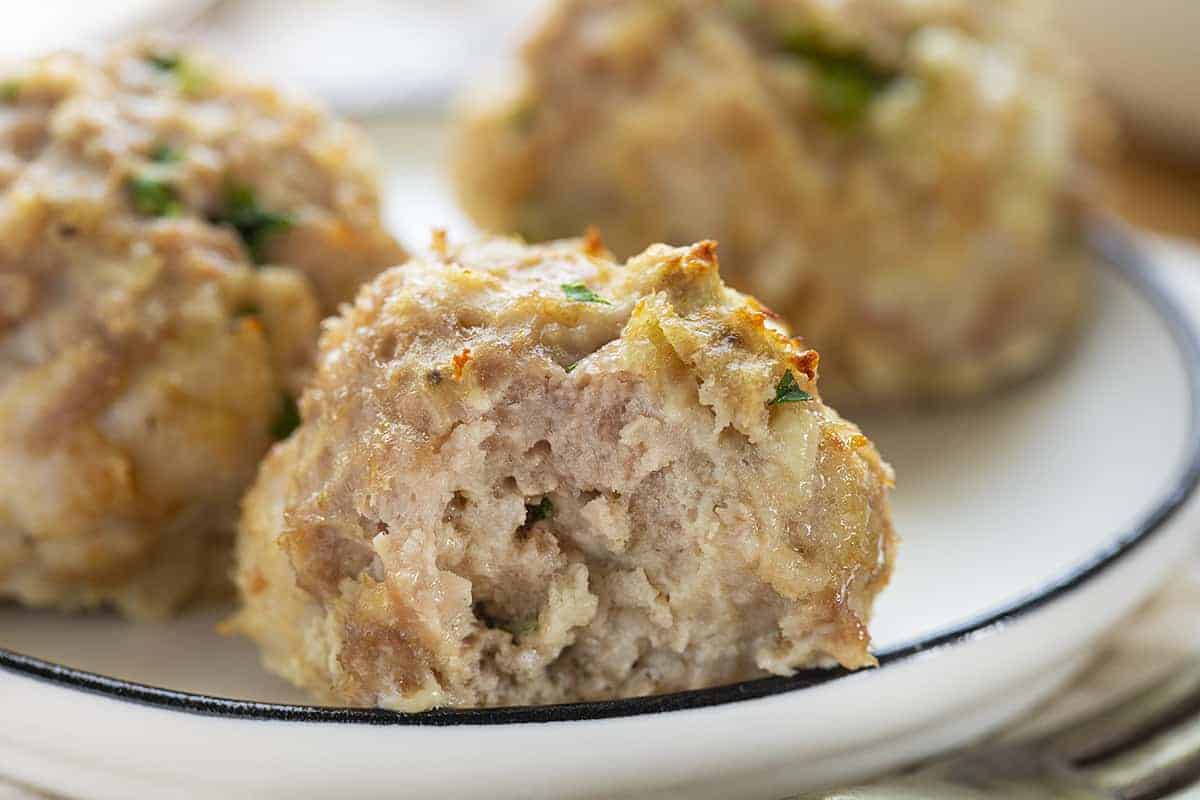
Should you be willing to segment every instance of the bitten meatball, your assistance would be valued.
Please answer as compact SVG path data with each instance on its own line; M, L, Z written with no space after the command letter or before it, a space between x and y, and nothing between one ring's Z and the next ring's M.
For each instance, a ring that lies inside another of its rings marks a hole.
M376 196L358 133L314 108L242 82L159 40L142 40L95 58L70 53L43 58L0 77L0 596L34 605L76 608L109 603L134 616L161 615L203 591L228 585L228 562L240 498L269 445L295 425L294 399L312 364L320 315L351 295L357 283L403 257L398 245L380 228Z
M230 626L259 642L266 666L329 702L417 710L435 706L493 706L613 698L697 688L816 665L870 666L868 623L874 598L888 580L895 546L887 499L892 473L860 431L822 403L816 385L818 355L785 335L762 305L722 285L711 241L680 248L656 245L622 267L593 239L531 247L503 238L454 249L438 241L430 255L378 276L323 332L316 378L303 395L301 428L270 454L244 506L236 576L244 606Z
M471 105L461 124L455 170L462 201L477 222L489 231L517 231L531 241L578 235L586 224L596 224L618 255L628 255L655 241L687 242L706 235L719 240L729 266L725 279L776 309L827 357L826 390L835 401L892 405L972 396L1035 371L1056 351L1080 315L1086 286L1077 197L1085 152L1102 151L1104 118L1030 2L976 0L565 0L523 50L524 80L509 93Z

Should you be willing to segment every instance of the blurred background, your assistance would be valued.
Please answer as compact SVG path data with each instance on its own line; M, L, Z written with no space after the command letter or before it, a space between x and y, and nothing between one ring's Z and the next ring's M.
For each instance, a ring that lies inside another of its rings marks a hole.
M34 4L9 1L0 35L0 63L65 46L107 41L144 29L163 29L185 33L248 73L318 95L340 112L378 124L397 118L438 117L467 79L504 70L507 57L545 0L114 0L40 0ZM1128 219L1155 232L1200 239L1200 61L1195 43L1200 32L1200 3L1195 0L1047 0L1056 3L1060 22L1087 60L1095 78L1123 118L1127 135L1124 150L1102 177L1107 203Z

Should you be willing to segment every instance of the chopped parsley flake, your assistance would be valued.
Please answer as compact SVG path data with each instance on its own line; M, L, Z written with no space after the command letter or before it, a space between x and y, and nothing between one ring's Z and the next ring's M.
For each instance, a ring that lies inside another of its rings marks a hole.
M568 374L574 371L577 367L579 363L578 361L569 364L564 367L564 371Z
M288 230L293 224L293 218L289 214L264 210L258 203L253 189L246 186L231 186L226 192L224 207L212 220L219 224L227 224L236 230L248 249L254 262L260 264L265 262L264 246L271 235Z
M792 372L788 370L776 386L776 396L767 404L774 405L788 403L809 401L813 399L811 394L799 388Z
M173 72L178 70L183 63L182 57L177 53L156 53L147 53L144 60L152 66L160 71L167 72Z
M181 92L185 95L194 98L203 94L210 84L211 80L210 74L206 70L189 61L183 63L176 71Z
M846 65L835 65L819 71L815 86L817 102L830 120L840 125L854 126L865 117L867 109L882 85L859 69Z
M611 305L610 301L598 295L582 283L569 283L561 285L561 289L568 298L574 301L582 302L597 303L607 305Z
M206 71L192 62L185 59L178 53L150 53L145 56L146 62L159 71L172 74L176 77L180 89L185 95L194 96L199 95L208 86L210 78Z
M172 217L179 216L182 208L175 189L169 182L156 178L144 176L135 176L128 180L126 186L135 209L140 213L151 216Z
M182 152L166 143L160 143L153 148L149 156L151 161L161 164L179 162L182 158Z
M835 47L806 31L784 37L783 49L788 53L807 62L814 70L814 101L828 120L836 124L849 127L859 123L865 116L870 104L895 78L895 74L870 61L864 54Z
M294 397L286 393L281 396L280 406L271 426L271 435L276 442L287 438L301 425L301 418L297 403Z
M0 82L0 102L7 103L15 102L18 98L20 93L20 83L15 80L5 80Z
M525 525L528 526L533 524L538 521L552 518L555 510L552 501L547 497L543 497L539 503L535 505L526 504L526 516Z

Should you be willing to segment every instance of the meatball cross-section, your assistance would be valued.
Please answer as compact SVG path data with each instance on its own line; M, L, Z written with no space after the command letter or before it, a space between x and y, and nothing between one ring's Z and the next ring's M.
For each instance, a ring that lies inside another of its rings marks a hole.
M817 354L787 335L763 306L723 285L711 241L684 247L655 246L621 266L592 238L529 247L515 239L492 239L456 248L436 239L434 251L377 277L323 332L317 376L302 398L302 423L291 439L272 450L246 503L239 537L237 579L244 605L230 626L258 641L266 666L329 702L417 710L435 706L495 706L625 697L708 686L817 665L870 666L868 624L874 598L888 581L895 546L887 499L893 475L866 438L819 399Z

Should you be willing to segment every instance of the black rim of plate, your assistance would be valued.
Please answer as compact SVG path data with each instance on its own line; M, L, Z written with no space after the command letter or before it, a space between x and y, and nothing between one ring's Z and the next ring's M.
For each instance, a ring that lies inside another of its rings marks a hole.
M169 690L79 670L0 648L0 669L82 691L172 711L239 719L379 725L438 726L565 722L635 716L706 707L781 694L828 683L856 674L844 669L804 670L790 677L767 677L724 686L639 698L554 705L472 709L439 709L414 714L384 710L261 703ZM1100 552L1032 593L966 621L928 634L919 640L892 646L876 654L881 669L945 646L975 638L1038 609L1088 582L1150 539L1182 507L1200 482L1200 345L1190 322L1159 282L1140 247L1115 223L1092 224L1087 236L1092 250L1149 301L1169 330L1185 364L1191 399L1186 465L1157 506Z

